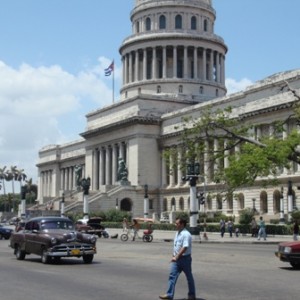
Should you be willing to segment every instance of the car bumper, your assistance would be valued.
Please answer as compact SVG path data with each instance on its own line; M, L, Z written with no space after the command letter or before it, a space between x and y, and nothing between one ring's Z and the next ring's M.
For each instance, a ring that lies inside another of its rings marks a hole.
M281 261L286 262L293 262L300 263L300 254L292 254L294 253L289 254L277 251L275 252L275 256L277 256Z
M46 254L49 256L56 257L79 257L85 255L93 255L97 253L96 246L90 247L85 246L83 247L78 248L70 247L56 247L48 250Z

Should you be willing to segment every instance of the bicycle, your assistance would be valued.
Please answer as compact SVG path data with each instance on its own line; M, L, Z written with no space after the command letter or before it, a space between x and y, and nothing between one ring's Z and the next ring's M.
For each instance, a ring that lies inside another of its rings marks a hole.
M145 230L143 233L143 237L140 237L138 234L138 230L135 235L133 229L126 229L124 233L120 236L121 241L127 241L130 237L133 241L134 239L135 238L144 240L142 241L145 242L152 242L153 238L153 234L152 236L153 230Z

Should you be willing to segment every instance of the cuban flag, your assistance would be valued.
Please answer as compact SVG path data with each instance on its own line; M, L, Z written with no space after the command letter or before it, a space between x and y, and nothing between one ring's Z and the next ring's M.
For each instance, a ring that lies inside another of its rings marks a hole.
M112 62L109 66L109 67L105 69L105 76L110 76L111 74L114 70L114 61L112 61Z

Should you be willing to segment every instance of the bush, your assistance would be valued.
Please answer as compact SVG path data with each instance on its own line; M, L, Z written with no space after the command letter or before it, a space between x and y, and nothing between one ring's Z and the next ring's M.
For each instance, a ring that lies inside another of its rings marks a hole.
M254 216L254 211L252 209L249 208L242 210L240 213L239 223L242 224L247 225L245 224L250 224L252 220L252 219Z

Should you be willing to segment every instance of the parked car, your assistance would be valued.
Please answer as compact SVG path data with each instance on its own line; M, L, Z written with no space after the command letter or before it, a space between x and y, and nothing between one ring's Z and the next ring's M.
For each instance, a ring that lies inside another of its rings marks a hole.
M78 231L96 235L101 238L103 236L104 238L108 238L109 236L103 225L101 225L102 219L101 217L93 217L89 219L79 219L75 224L75 229Z
M2 225L0 225L0 240L4 238L4 239L8 240L10 238L11 234L13 231L13 229L6 227Z
M293 242L283 242L278 245L278 251L275 252L275 254L281 261L285 262L289 262L293 268L298 269L300 269L300 241L295 241Z
M54 261L59 261L61 257L82 257L84 263L91 263L96 253L96 246L97 236L75 231L74 224L69 218L63 217L36 217L26 222L24 229L17 232L13 232L10 238L10 245L14 250L14 254L18 260L24 260L26 255L33 254L41 256L41 259L44 264Z

